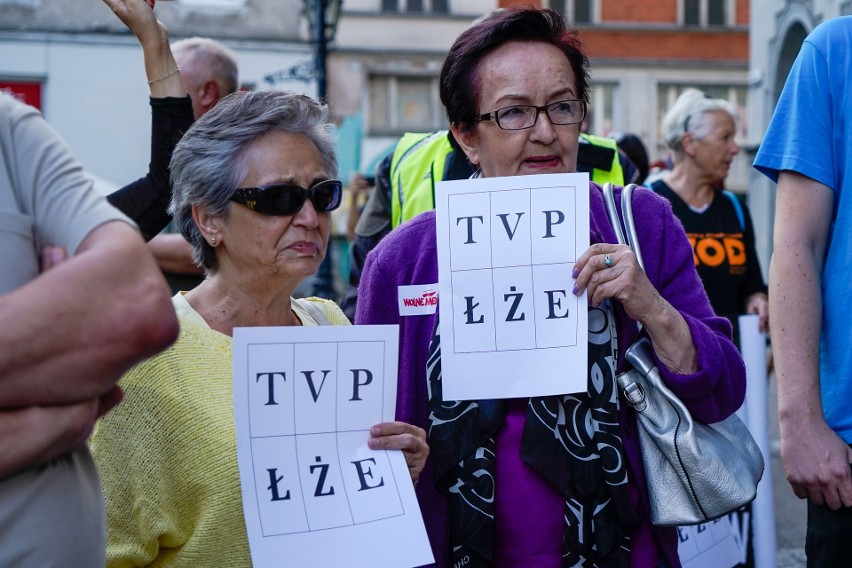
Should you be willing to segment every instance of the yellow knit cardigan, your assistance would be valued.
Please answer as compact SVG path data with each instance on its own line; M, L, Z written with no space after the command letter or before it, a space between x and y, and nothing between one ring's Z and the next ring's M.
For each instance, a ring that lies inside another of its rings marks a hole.
M98 423L89 441L101 478L106 502L108 535L107 566L117 568L136 566L241 568L252 566L242 508L233 413L231 337L211 330L180 294L173 299L182 326L179 338L171 348L131 369L119 382L126 393L123 402ZM333 302L312 298L314 305L322 310L332 325L349 324L345 316ZM318 325L299 301L295 299L292 306L304 325Z

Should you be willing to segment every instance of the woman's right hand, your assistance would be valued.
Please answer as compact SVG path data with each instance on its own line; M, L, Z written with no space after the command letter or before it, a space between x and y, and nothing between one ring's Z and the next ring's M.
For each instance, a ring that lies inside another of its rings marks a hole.
M160 40L164 29L154 15L153 11L155 0L103 0L116 15L139 40L143 46L147 42Z
M153 11L155 0L102 0L106 4L137 38L143 49L146 73L151 96L155 98L174 97L184 97L187 93L180 76L179 69L171 50L167 28L155 16Z

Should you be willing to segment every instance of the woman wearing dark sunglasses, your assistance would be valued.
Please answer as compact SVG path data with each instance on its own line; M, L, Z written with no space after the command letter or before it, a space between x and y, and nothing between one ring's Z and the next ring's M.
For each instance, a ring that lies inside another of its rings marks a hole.
M182 330L174 347L132 369L120 382L125 391L124 403L99 424L90 442L102 480L107 508L108 566L251 566L241 501L233 416L231 335L234 327L249 326L349 325L348 320L334 303L320 298L292 299L292 291L305 278L315 274L326 252L331 211L340 205L342 190L325 107L307 96L276 91L230 94L197 121L177 146L171 164L173 195L170 209L182 233L194 249L195 261L206 270L206 279L193 290L173 297ZM405 454L413 481L417 480L428 452L423 429L396 422L373 426L369 443L373 449L401 449Z

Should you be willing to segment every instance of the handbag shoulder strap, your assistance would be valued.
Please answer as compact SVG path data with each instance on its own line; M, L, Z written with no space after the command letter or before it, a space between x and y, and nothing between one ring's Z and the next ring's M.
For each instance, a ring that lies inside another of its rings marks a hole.
M332 325L328 319L323 311L308 300L296 300L313 318L319 326Z
M603 185L603 193L605 205L609 219L619 244L628 244L635 255L640 268L644 271L644 263L638 237L636 232L632 204L632 194L637 185L630 184L622 188L621 195L621 214L620 216L615 204L614 191L611 182ZM642 325L637 321L637 328L641 331Z
M603 187L604 200L609 219L617 238L619 244L628 244L634 253L640 266L644 271L644 263L638 237L636 232L632 204L632 194L637 185L630 184L621 189L621 215L620 217L615 205L614 191L611 183L607 183Z

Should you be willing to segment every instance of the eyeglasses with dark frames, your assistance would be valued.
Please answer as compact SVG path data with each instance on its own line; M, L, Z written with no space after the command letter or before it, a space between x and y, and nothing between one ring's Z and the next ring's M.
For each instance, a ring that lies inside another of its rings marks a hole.
M257 187L237 188L230 199L256 212L268 215L281 216L287 216L296 214L301 210L305 202L310 199L317 213L329 212L340 207L343 189L342 182L338 180L326 180L317 183L308 189L294 184L274 184Z
M567 125L581 123L586 115L586 102L578 99L567 99L542 106L526 105L513 105L505 107L480 115L474 119L478 122L493 121L503 130L523 130L534 126L541 112L545 112L553 125Z

